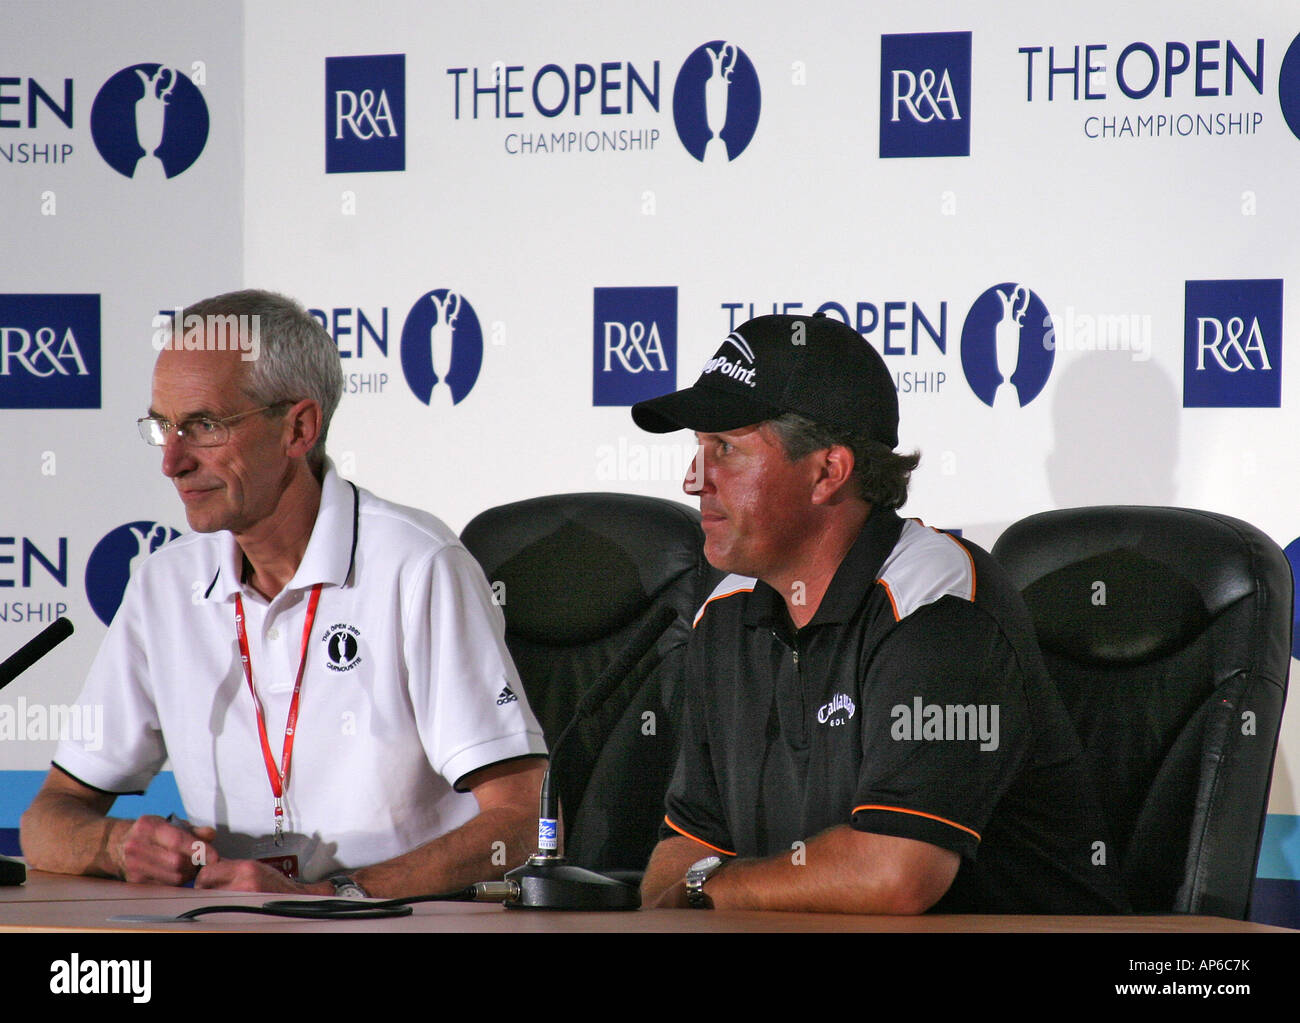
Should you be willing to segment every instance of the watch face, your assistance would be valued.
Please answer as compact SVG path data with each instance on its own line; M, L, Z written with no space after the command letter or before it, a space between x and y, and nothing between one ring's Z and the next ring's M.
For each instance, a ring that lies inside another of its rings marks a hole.
M692 864L685 875L685 879L688 889L698 889L723 863L719 856L713 855L701 859Z
M369 896L359 884L348 875L333 875L328 879L333 886L337 897L346 898L368 898Z
M707 908L712 904L703 890L703 885L722 865L722 859L714 854L694 862L688 870L685 876L686 899L693 908Z

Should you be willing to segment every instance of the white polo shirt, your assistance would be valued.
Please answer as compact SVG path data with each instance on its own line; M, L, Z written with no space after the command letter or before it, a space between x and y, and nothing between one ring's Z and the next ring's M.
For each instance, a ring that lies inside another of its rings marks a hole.
M217 850L225 857L267 856L274 804L235 631L235 595L242 594L254 681L263 705L271 750L279 763L311 588L323 584L307 652L290 774L284 800L286 846L299 854L301 876L308 880L390 859L462 825L478 813L474 797L453 787L472 772L503 760L546 752L541 730L530 710L504 641L504 618L477 563L450 530L432 515L386 502L344 480L327 464L320 508L304 558L290 584L269 603L241 581L243 557L231 533L186 534L152 554L133 576L80 696L81 704L103 706L103 746L67 741L58 746L55 764L87 785L111 793L141 792L169 757L190 822L218 828Z

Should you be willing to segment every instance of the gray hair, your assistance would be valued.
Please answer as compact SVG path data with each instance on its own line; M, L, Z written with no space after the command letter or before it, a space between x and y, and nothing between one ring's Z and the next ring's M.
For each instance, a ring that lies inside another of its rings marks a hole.
M185 322L191 316L255 316L260 336L260 350L250 362L242 386L244 393L259 405L270 405L288 400L297 401L307 397L317 402L323 412L320 436L308 456L308 464L317 472L323 467L328 429L342 392L343 377L340 357L336 345L328 332L301 304L283 295L261 290L250 289L223 294L202 300L184 309Z
M798 461L814 451L837 445L848 447L854 455L854 467L852 479L856 481L859 496L874 507L899 508L906 502L911 473L921 461L919 451L908 455L898 454L887 446L864 435L824 425L794 413L787 413L766 422L778 438L789 461Z

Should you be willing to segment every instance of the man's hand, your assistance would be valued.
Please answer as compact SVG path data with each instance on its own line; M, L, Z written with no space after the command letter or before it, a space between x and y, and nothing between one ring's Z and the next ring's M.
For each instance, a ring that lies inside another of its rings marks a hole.
M680 909L691 908L687 897L685 880L683 878L665 890L654 903L646 908L670 909Z
M311 885L291 880L275 868L256 860L227 859L210 863L198 871L194 885L195 889L214 889L234 891L286 893L296 895L333 895L333 885L326 881Z
M183 885L195 879L204 865L216 865L221 859L211 843L217 834L211 827L189 828L152 815L145 815L133 821L117 821L111 841L111 852L121 877L129 882L171 885Z
M684 877L688 868L698 860L712 855L716 855L718 851L691 838L679 834L658 843L652 855L642 880L642 900L645 908L688 908Z
M134 882L179 885L192 879L201 888L331 895L334 888L327 882L299 885L258 861L222 860L211 843L216 834L209 828L188 829L153 816L134 821L106 817L116 797L89 787L55 767L22 819L21 845L31 867L55 872L123 878ZM526 859L536 837L538 791L546 760L530 757L490 765L469 776L465 782L478 803L480 814L457 829L389 861L350 871L359 883L374 896L383 898L454 890L476 881L497 878Z
M717 909L745 909L909 915L925 912L939 900L949 888L961 863L957 853L922 841L857 831L843 824L809 839L798 863L787 852L763 859L731 859L704 884L703 892ZM674 836L658 843L642 883L643 902L659 908L685 907L684 870L697 859L710 854L709 848L685 836Z
M210 843L216 836L211 828L190 829L183 822L175 824L151 815L132 820L107 817L117 796L92 788L54 766L21 820L21 844L30 867L54 872L112 877L139 883L179 885L194 879L203 863L214 863L220 858Z
M547 761L537 756L490 764L464 779L479 806L479 814L458 828L389 861L349 871L350 875L372 896L387 898L452 891L481 880L500 879L506 870L525 862L536 841L538 796Z

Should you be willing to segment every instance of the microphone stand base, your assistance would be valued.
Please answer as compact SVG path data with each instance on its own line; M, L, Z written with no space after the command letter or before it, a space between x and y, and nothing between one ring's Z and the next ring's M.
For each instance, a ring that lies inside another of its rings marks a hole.
M526 864L506 874L505 879L519 884L519 899L506 902L506 908L564 910L637 910L640 906L640 894L638 888L575 865L567 864L562 857L544 857L532 856Z

